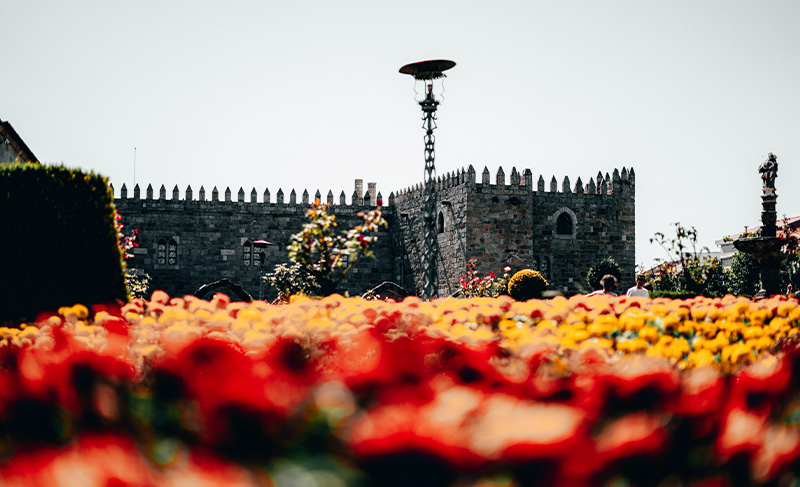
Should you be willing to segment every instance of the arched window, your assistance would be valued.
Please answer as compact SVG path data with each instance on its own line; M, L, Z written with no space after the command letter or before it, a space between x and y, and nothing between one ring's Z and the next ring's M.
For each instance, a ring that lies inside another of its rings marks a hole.
M166 263L167 247L167 243L165 239L161 239L158 243L157 248L157 264L161 265L165 265Z
M558 217L556 223L556 233L559 235L573 235L573 223L572 219L568 213L562 212Z
M252 245L250 241L246 241L243 245L243 266L250 266L252 257Z
M171 238L168 243L168 248L167 261L168 265L177 265L177 243L175 239Z
M561 207L552 214L551 219L553 226L553 236L557 239L574 239L577 234L576 230L577 218L574 212L569 207Z
M440 234L444 233L444 217L442 212L439 212L437 220L437 233Z

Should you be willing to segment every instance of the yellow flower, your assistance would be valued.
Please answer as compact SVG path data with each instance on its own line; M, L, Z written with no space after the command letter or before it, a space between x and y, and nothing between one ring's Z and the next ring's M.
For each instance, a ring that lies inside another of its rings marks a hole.
M589 333L585 330L576 329L578 330L572 330L567 333L566 338L576 343L582 342L590 337Z
M724 321L718 325L720 329L730 334L735 333L740 333L744 330L745 326L743 322L739 321Z
M591 337L601 337L614 332L616 328L615 326L607 322L597 321L587 326L586 331Z
M659 333L655 327L648 325L642 327L639 331L639 337L644 339L653 344L658 339Z
M762 327L756 325L756 326L751 325L747 327L742 331L742 335L745 340L747 340L761 337L763 333Z
M749 346L754 350L759 351L759 352L770 348L773 344L773 342L769 336L763 336L746 340L745 344Z
M628 331L639 331L643 325L644 327L645 319L644 314L636 308L629 308L619 319L619 324L622 329Z
M507 319L503 319L505 320L501 320L498 324L498 328L499 328L501 332L507 330L518 327L518 322L513 320Z
M723 362L728 362L732 364L736 364L747 361L752 358L752 348L746 344L740 342L729 345L723 348L721 354L721 358Z
M784 318L780 317L776 317L771 320L768 326L769 329L774 332L783 331L787 331L790 327L789 322Z
M683 356L691 351L691 348L688 343L684 338L677 338L669 343L666 347L666 351L665 356L672 359L677 360L681 359Z
M733 306L729 309L737 314L742 315L748 312L750 308L750 301L745 299L738 302Z
M783 318L785 318L789 316L791 312L797 309L793 302L781 302L778 306L777 311L777 315Z
M749 314L750 323L753 325L761 326L765 323L767 319L771 317L771 312L768 310L758 310Z
M701 349L692 352L688 354L687 361L694 367L699 367L711 365L716 365L713 354L709 350L705 349Z
M261 313L257 309L251 308L247 308L240 310L237 314L237 319L248 321L252 323L256 322L261 321Z
M697 323L696 322L691 320L687 320L687 321L682 322L678 327L677 331L680 333L684 333L684 334L693 332L696 328L697 327Z
M617 350L627 353L633 353L645 350L649 347L648 342L642 338L637 337L626 340L622 340L617 342L616 346Z
M702 343L702 347L714 353L720 352L721 350L729 345L729 342L726 336L721 332L712 340L707 340Z
M701 307L703 308L694 307L691 311L691 316L692 320L697 321L703 321L705 318L709 309L708 307Z

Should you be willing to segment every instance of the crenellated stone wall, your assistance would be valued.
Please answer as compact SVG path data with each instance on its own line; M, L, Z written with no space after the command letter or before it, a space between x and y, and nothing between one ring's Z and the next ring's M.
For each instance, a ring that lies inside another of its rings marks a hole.
M283 192L279 189L272 203L266 190L262 202L257 201L255 190L251 191L249 200L244 200L244 191L240 188L236 201L231 201L231 190L227 188L221 201L218 190L214 188L209 201L202 187L196 196L189 187L181 199L176 187L171 199L166 199L166 191L162 185L157 199L153 197L152 187L148 186L145 198L140 198L138 185L130 199L124 186L114 203L127 229L139 228L138 247L133 249L134 258L127 262L128 266L149 274L153 278L152 289L162 289L174 296L194 293L204 284L224 278L241 285L256 298L273 299L277 292L261 283L261 275L287 260L287 249L291 235L299 231L305 222L310 199L306 190L298 203L294 189L290 194L288 202L284 202ZM350 272L343 283L343 288L360 294L384 281L393 280L393 251L388 230L381 230L374 248L376 259L361 259ZM339 228L349 228L363 221L357 214L374 208L363 204L356 203L331 205L331 210L336 216ZM176 256L170 261L170 241L174 241ZM159 242L164 242L163 254L159 257ZM385 207L384 214L391 219L391 209ZM334 198L329 191L328 202ZM270 245L259 244L266 240ZM263 258L257 255L263 251Z
M633 284L635 261L635 174L633 169L614 170L613 175L599 173L585 186L579 176L573 186L566 176L560 186L554 176L546 187L544 177L540 175L534 188L532 172L528 169L520 173L514 167L508 177L502 167L498 169L493 182L488 168L484 168L478 183L474 167L438 177L438 212L443 216L444 230L438 235L441 254L439 260L439 295L451 294L457 287L468 260L475 257L482 276L491 271L500 276L507 265L513 272L525 268L541 270L553 288L568 295L589 291L584 284L586 274L595 261L608 257L613 258L623 269L622 287ZM409 215L402 220L414 221L413 230L407 223L395 235L395 254L409 256L403 263L415 271L404 275L415 277L417 290L421 286L417 245L422 243L422 186L418 185L390 196L398 216ZM568 219L569 225L558 229L559 218ZM405 286L408 290L415 288L406 278Z
M139 227L139 245L128 264L152 275L154 288L164 289L172 295L192 293L203 284L225 277L244 286L254 296L271 300L276 291L262 287L259 276L288 259L286 249L291 235L303 227L307 206L317 198L328 203L343 230L361 222L358 213L381 205L390 228L379 233L374 258L361 260L343 283L343 289L359 294L385 281L395 281L413 294L421 290L421 254L423 242L423 188L421 184L390 194L386 202L374 183L368 183L366 193L361 179L348 199L343 190L336 199L332 191L311 195L305 189L299 199L294 189L287 197L280 188L273 197L266 188L260 196L254 187L248 194L241 187L234 198L228 187L221 198L216 186L208 198L202 186L196 195L189 186L182 197L176 185L169 200L163 184L156 199L149 184L143 198L137 184L130 198L124 184L115 203L127 227ZM546 186L543 175L535 182L529 168L520 173L514 167L508 177L501 167L492 181L487 167L478 180L473 166L440 176L437 180L438 268L440 297L455 292L468 260L476 257L481 274L491 271L499 275L507 265L514 271L524 268L540 269L554 288L568 295L586 291L583 280L593 262L611 256L623 269L622 288L633 282L635 259L635 175L633 169L614 170L612 175L599 173L585 185L579 176L573 185L566 176L560 185L554 176ZM247 246L265 240L272 244L258 247L265 255L257 261L248 256ZM174 248L175 261L170 261L171 244Z

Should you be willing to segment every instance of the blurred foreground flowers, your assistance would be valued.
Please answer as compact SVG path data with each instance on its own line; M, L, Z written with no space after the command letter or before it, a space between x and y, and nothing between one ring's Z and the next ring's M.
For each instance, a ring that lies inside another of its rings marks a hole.
M792 485L800 480L800 363L796 341L800 319L800 304L776 298L756 302L734 297L681 300L581 296L517 302L508 297L423 301L413 297L398 303L347 298L299 299L280 307L263 302L233 303L222 293L207 301L155 292L150 301L137 298L125 306L72 306L15 329L0 327L0 485L302 485L477 485Z

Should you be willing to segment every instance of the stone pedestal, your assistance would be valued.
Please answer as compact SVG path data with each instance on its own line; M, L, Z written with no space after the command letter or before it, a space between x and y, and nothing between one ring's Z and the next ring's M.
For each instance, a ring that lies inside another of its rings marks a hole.
M762 237L771 238L776 236L776 223L777 219L776 204L777 196L775 193L774 189L769 188L764 190L764 194L761 195L762 202L762 211L761 215L762 225Z

